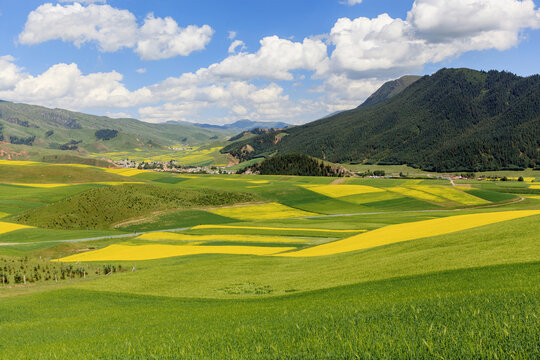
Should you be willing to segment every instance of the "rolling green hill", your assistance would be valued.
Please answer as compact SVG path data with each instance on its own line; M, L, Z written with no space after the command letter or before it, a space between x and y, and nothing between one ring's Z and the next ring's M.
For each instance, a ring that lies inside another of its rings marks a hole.
M204 129L194 126L176 123L154 124L144 122L133 119L114 119L102 116L96 116L59 109L53 109L37 106L7 102L0 102L0 142L0 149L6 154L12 154L16 157L21 157L19 152L28 153L40 149L44 149L43 154L56 154L61 153L84 156L94 153L108 153L122 151L147 151L166 148L170 146L197 146L223 140L236 132L222 129Z
M333 162L344 163L354 162L369 164L405 164L431 171L473 171L536 167L540 162L540 76L521 77L505 72L482 72L466 69L443 69L430 76L425 76L414 82L396 95L392 97L392 85L386 85L364 106L304 125L240 141L225 147L222 151L243 160L279 153L303 153Z

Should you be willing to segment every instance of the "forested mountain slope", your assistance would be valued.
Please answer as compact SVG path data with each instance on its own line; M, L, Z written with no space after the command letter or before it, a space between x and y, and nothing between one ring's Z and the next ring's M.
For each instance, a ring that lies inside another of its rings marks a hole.
M520 77L510 73L497 71L483 72L467 69L443 69L430 76L425 76L411 84L398 94L380 103L347 111L328 118L285 130L266 134L232 144L222 150L244 160L275 153L301 153L339 163L354 162L388 164L406 164L427 170L441 171L484 170L539 166L540 130L540 76Z

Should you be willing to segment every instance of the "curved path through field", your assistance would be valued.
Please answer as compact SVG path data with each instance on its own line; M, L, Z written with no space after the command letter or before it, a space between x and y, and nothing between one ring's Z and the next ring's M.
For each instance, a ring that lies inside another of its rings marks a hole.
M395 211L360 213L337 214L323 215L318 215L295 218L298 219L305 219L324 218L368 215L404 213L422 213L445 212L449 212L474 209L489 208L507 205L517 203L525 200L524 196L517 199L507 202L496 204L465 208L455 209L417 210ZM10 246L43 243L59 243L80 242L110 239L115 239L128 238L146 234L164 232L175 232L188 230L193 227L185 227L183 228L171 229L157 230L124 234L112 235L91 238L87 238L63 240L53 240L17 243L0 243L0 246Z

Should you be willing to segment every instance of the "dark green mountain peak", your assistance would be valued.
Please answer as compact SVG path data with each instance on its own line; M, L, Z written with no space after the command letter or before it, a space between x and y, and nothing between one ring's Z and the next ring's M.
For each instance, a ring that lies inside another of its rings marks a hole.
M442 171L471 171L534 167L540 166L540 76L521 77L507 72L492 71L486 72L467 69L443 69L434 74L418 79L396 95L381 102L347 111L314 122L236 142L222 150L244 160L275 153L301 153L338 163L350 162L388 164L406 164L427 170Z
M385 83L362 104L358 107L363 107L375 105L379 103L383 102L399 94L409 86L422 77L418 76L407 75L400 78L396 80L390 81Z

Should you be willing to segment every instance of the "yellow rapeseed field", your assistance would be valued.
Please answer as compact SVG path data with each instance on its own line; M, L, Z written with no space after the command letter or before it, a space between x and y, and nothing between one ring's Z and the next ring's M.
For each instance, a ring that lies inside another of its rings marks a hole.
M116 186L126 184L140 184L144 182L94 182L92 183L66 183L46 184L42 184L20 183L5 183L5 185L12 185L28 187L39 188L52 188L69 186L84 185L91 185L95 184L104 185Z
M129 177L134 176L139 174L148 172L147 170L131 169L127 168L129 169L105 169L106 172L111 173L117 174L123 176L127 176Z
M56 260L54 261L63 262L94 261L124 261L147 260L166 258L180 256L204 254L226 254L249 255L258 255L262 256L271 255L294 249L289 247L267 247L245 246L196 246L168 245L154 244L152 245L140 245L136 246L124 245L111 245L102 249L77 254Z
M444 203L449 201L438 196L418 190L406 187L400 186L398 187L391 187L387 188L387 190L406 196L418 199L435 203Z
M20 183L10 183L5 185L12 185L28 187L41 188L52 188L69 186L75 184L66 184L62 183L52 184L38 184Z
M9 216L9 214L8 213L0 212L0 218L3 218Z
M0 159L0 165L21 165L21 166L38 164L38 162L28 161L24 161L6 160Z
M351 233L364 232L367 230L345 230L325 229L303 228L290 228L266 227L242 226L218 225L199 225L192 227L193 230L200 229L247 229L260 230L293 231L319 232L340 233Z
M206 235L196 235L165 232L158 232L154 233L150 233L141 235L136 239L147 240L168 240L191 241L195 241L199 242L204 241L225 241L248 242L271 243L298 243L307 241L302 239L297 239L278 236L243 235L220 234Z
M31 228L33 227L29 226L17 224L2 222L0 222L0 234L2 234L18 230L27 228Z
M412 188L444 198L449 200L455 202L465 205L481 205L491 203L488 201L464 192L453 188L441 186L415 185L417 186L412 186Z
M530 188L533 189L540 189L540 185L530 185Z
M361 185L300 185L309 190L320 194L329 197L336 198L354 195L372 193L380 192L384 192L384 190L376 187Z
M416 222L392 225L377 229L363 234L357 235L341 240L312 247L294 252L283 254L280 256L302 257L323 256L371 248L394 243L447 234L500 222L533 215L540 215L540 210L523 210L521 211L511 211L463 215L427 220Z
M279 203L269 203L260 205L242 206L223 208L215 209L209 211L218 215L243 220L257 220L282 219L311 216L316 214L300 210L283 205Z

